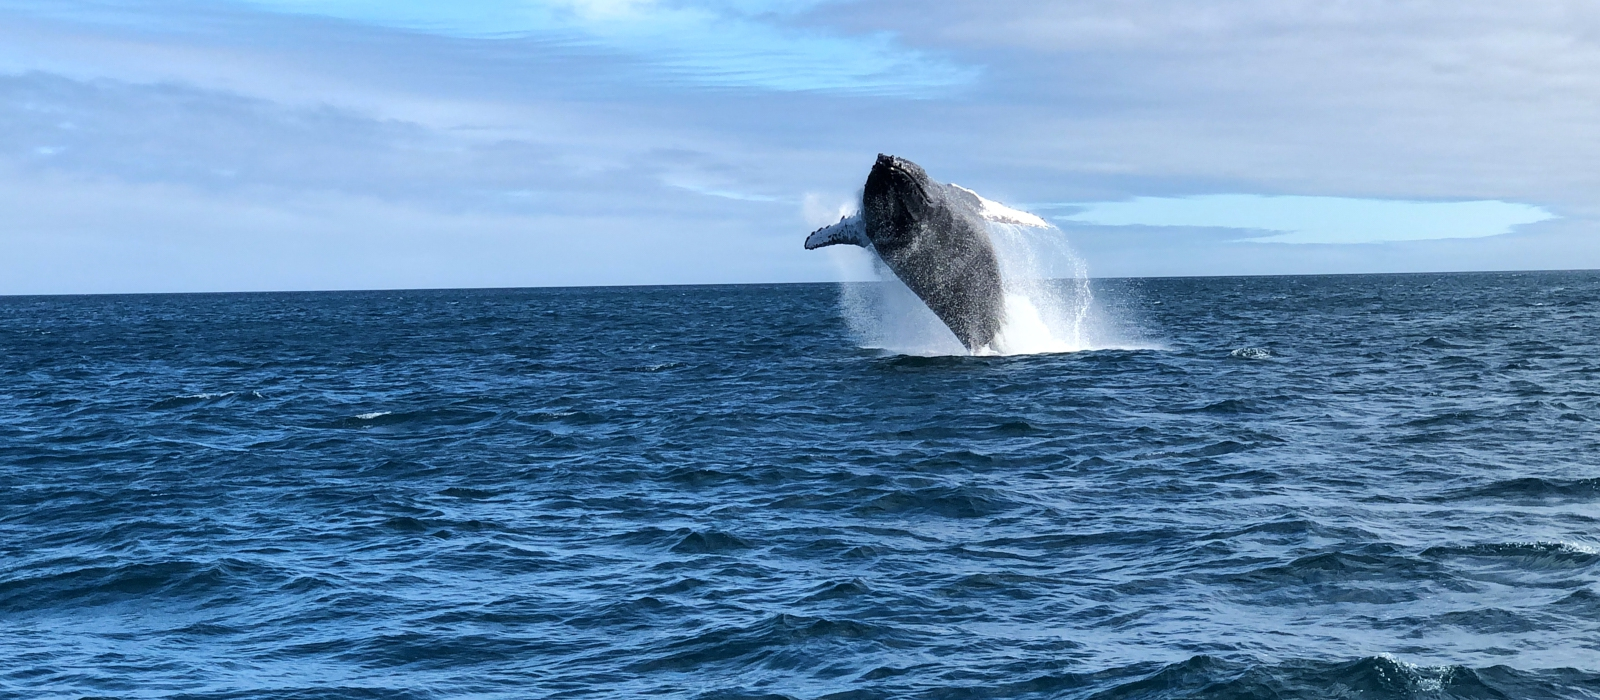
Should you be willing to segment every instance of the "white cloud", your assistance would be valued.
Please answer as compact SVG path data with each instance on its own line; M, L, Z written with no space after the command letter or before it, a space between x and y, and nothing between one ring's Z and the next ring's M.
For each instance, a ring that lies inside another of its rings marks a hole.
M654 67L661 75L690 84L797 91L846 91L885 95L925 96L969 83L977 70L925 52L898 46L890 32L878 31L852 35L774 24L769 18L795 14L819 2L696 2L668 3L649 0L486 0L470 3L433 2L425 0L236 0L242 4L273 11L320 16L420 32L475 39L530 38L615 51Z
M1079 204L1080 211L1053 218L1068 222L1092 225L1225 228L1256 232L1250 242L1344 244L1487 237L1508 233L1515 227L1555 218L1549 212L1531 205L1495 201L1427 202L1304 196L1270 196L1229 194L1172 198L1142 197L1124 201Z
M346 289L792 281L820 274L795 241L740 235L746 220L656 219L654 236L637 235L638 218L626 215L517 212L449 212L338 192L299 193L267 188L215 193L179 185L83 179L59 174L21 173L0 167L0 208L6 224L0 231L0 294L93 293Z

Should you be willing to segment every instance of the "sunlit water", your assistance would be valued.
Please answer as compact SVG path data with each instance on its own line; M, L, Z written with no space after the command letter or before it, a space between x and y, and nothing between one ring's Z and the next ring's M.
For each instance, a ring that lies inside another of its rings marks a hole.
M1600 273L1102 280L1069 277L1050 292L1071 303L1036 309L1053 339L1080 351L981 357L872 349L839 304L879 288L826 285L96 297L0 298L0 696L10 697L361 698L749 697L920 698L1432 697L1597 698L1600 687ZM1044 317L1092 299L1076 338Z

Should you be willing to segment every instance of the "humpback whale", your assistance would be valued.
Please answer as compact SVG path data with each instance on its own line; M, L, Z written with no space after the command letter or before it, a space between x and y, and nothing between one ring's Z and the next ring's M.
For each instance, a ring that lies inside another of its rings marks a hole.
M920 166L904 158L879 154L864 186L860 212L810 234L804 243L807 250L844 243L864 247L873 252L954 334L973 354L990 346L1004 323L1004 290L999 263L985 226L985 221L1049 228L1048 224L1036 216L1000 205L957 185L934 183Z

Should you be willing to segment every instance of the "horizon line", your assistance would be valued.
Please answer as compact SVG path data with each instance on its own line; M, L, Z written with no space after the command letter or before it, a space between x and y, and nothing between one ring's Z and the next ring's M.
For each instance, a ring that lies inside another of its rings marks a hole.
M110 297L133 296L313 294L349 294L395 292L502 291L525 290L636 289L666 288L791 286L883 283L887 280L859 280L853 281L695 283L628 284L495 286L473 287L414 287L335 289L229 290L191 291L99 292L76 293L72 292L0 294L0 300L45 297ZM1513 274L1600 272L1600 268L1564 268L1560 269L1500 269L1382 272L1367 272L1207 275L1089 276L1090 281L1309 277L1399 276L1434 275ZM1070 278L1048 278L1063 281Z

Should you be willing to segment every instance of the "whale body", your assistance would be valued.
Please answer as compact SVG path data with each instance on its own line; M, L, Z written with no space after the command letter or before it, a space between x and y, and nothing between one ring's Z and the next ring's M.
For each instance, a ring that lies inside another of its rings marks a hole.
M971 353L990 347L1005 321L1004 288L999 263L984 222L989 221L1027 226L1049 227L1041 218L987 200L960 185L934 183L920 166L905 159L880 153L864 185L860 213L813 232L805 241L806 250L840 244L858 245L874 252L895 275L934 312Z

